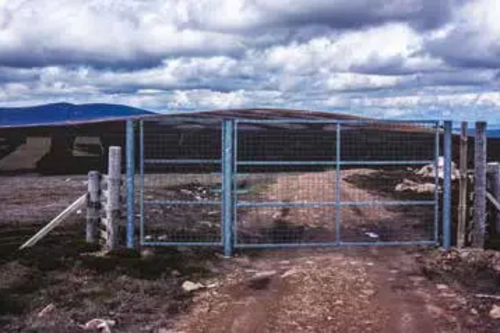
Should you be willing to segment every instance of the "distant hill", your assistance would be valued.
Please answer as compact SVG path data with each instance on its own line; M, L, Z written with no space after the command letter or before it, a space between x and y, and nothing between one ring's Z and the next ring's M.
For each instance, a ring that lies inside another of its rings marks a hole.
M490 130L487 130L487 136L491 138L500 138L500 129L494 129Z
M103 119L116 118L149 114L153 114L153 112L137 108L122 105L110 104L86 104L78 105L67 103L56 103L30 107L4 108L0 107L0 127L32 126L36 125L38 126L65 123L92 121Z
M500 129L498 128L494 128L490 129L487 129L487 137L489 138L496 139L500 139ZM475 130L473 129L469 129L468 131L468 135L470 136L474 136L475 134ZM459 134L460 130L456 130L456 133Z

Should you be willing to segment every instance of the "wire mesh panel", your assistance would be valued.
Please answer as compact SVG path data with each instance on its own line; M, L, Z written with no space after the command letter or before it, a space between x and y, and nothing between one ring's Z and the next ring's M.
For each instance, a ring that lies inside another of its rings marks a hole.
M438 166L439 148L439 130L437 122L342 121L290 120L238 120L236 126L236 145L234 193L236 204L235 236L237 246L248 247L360 244L432 243L437 241L438 196L440 187Z
M435 144L436 122L419 122L361 121L355 121L353 122L344 122L341 126L341 141L340 152L341 158L344 164L354 164L357 162L365 165L369 162L382 162L387 161L395 164L398 162L409 164L419 164L432 163L435 158Z
M238 209L238 229L237 242L241 244L250 245L282 244L297 245L308 244L315 245L326 243L334 243L336 239L335 217L336 207L332 205L305 206L289 204L281 206L276 205L270 206L240 206Z
M221 125L219 121L208 121L204 127L187 127L183 122L181 127L175 120L167 121L142 121L140 130L141 172L141 242L145 245L220 245L222 241L221 228Z
M141 125L141 232L143 244L158 245L224 245L225 253L231 246L248 247L326 246L348 244L414 244L433 243L437 242L438 201L442 175L439 156L439 128L437 122L289 120L241 120L207 121L201 126L187 126L185 122L144 121Z
M341 225L340 230L342 242L349 243L370 243L425 242L434 240L434 222L435 214L433 204L424 205L399 203L392 205L347 205L341 207Z
M336 219L337 209L337 154L337 123L297 121L240 121L236 124L236 177L234 182L236 202L236 216L235 231L236 245L241 247L292 246L335 244L337 237Z
M431 242L437 241L437 225L439 178L435 171L438 167L439 131L436 122L347 122L341 124L340 157L341 166L339 171L340 187L339 193L341 205L339 214L341 241L348 243L386 243Z

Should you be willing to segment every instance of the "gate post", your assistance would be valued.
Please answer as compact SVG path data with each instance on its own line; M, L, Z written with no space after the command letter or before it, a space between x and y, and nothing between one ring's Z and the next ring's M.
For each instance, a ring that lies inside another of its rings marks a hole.
M108 164L107 187L106 218L106 245L109 250L115 250L118 245L118 226L120 218L121 202L120 198L122 175L121 169L122 159L122 151L121 147L111 146L109 148Z
M126 230L127 236L126 242L127 248L133 249L134 247L135 221L134 220L135 216L134 211L134 188L135 166L135 139L134 122L131 120L127 120L126 125L126 190L127 195L126 199L127 205L127 226Z
M341 209L340 205L341 201L340 189L341 177L341 169L340 165L341 159L341 124L339 121L336 126L336 181L335 188L336 194L335 192L336 198L336 214L335 218L336 230L336 239L335 243L340 246L341 240L341 225L340 227L341 219Z
M474 168L475 172L474 181L474 222L472 234L472 246L475 248L484 248L485 243L486 215L486 192L487 152L486 148L487 143L486 124L485 122L476 122L474 157Z
M222 130L222 214L223 220L222 237L224 249L224 255L229 258L232 254L233 246L233 204L234 206L232 189L233 179L233 170L234 144L233 140L234 130L234 120L223 119Z
M452 121L444 121L444 162L443 185L443 247L448 250L451 246L451 199L452 201L451 192L451 180L452 158ZM437 169L434 176L438 177Z

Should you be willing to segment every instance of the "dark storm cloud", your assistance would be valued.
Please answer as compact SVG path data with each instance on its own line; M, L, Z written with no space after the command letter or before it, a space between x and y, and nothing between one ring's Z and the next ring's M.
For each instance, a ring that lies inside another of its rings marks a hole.
M28 53L26 48L6 49L0 51L0 66L15 68L38 68L52 66L64 66L71 67L84 66L102 70L107 70L107 69L119 71L135 70L145 68L152 68L157 66L169 59L174 59L178 57L207 57L221 55L237 58L243 54L243 48L235 48L231 50L215 49L201 49L170 51L163 54L153 54L145 52L138 52L135 54L124 54L124 55L113 53L113 49L87 52L85 50L67 49L58 49L56 46L52 48L40 48L32 47Z
M17 69L6 67L0 66L0 83L19 82L28 82L36 80L39 78L39 75L35 72L28 69Z
M0 66L15 68L31 68L53 66L59 66L59 65L72 67L81 65L88 66L98 69L113 69L131 70L141 68L147 68L156 66L165 58L161 56L152 56L148 55L124 58L124 57L117 58L114 56L99 55L90 53L80 52L73 50L49 49L33 50L29 53L22 49L7 50L0 51Z
M21 68L26 68L59 65L83 65L98 68L114 68L133 69L157 66L164 58L182 56L207 56L223 54L235 57L241 56L245 47L263 48L287 41L301 42L319 35L330 35L338 30L352 30L394 22L406 22L421 30L436 28L447 22L453 9L466 0L313 0L301 3L269 2L265 0L258 0L244 3L252 12L253 20L243 15L237 24L228 24L233 18L219 17L217 11L200 12L198 16L191 15L181 23L175 13L153 24L141 21L142 16L154 13L154 3L160 8L160 2L152 1L147 10L139 11L113 10L112 6L103 6L100 12L92 8L82 7L78 21L68 18L63 22L59 22L64 16L59 15L43 14L42 2L28 1L18 9L19 15L13 10L5 11L3 22L0 12L1 29L14 43L3 42L0 35L0 65ZM156 40L148 38L155 29L168 29L173 26L175 33L164 35L159 33ZM26 13L33 16L33 20L41 21L38 33L28 27L32 23ZM74 14L69 5L62 2L62 9L54 8L69 16ZM222 31L224 36L203 35L214 31ZM161 46L166 39L172 41ZM119 30L109 30L108 26Z
M424 68L414 69L416 68L408 68L405 64L406 59L402 56L393 56L395 57L386 58L382 59L374 57L368 62L358 65L352 66L351 70L358 73L368 74L385 75L408 75L413 74L416 72L423 72L427 70Z
M426 48L431 55L442 58L448 63L456 67L469 68L485 68L496 69L500 68L500 43L483 45L475 38L468 33L464 33L456 32L444 39L440 39L428 42Z
M283 1L271 2L256 0L247 6L255 6L256 10L266 19L257 22L265 29L278 26L291 27L298 26L323 25L335 29L350 30L379 25L390 22L399 22L408 23L420 31L437 28L448 22L456 8L471 0L342 0L338 1L328 0L314 0L302 3L284 3ZM258 26L250 24L245 28L258 29Z

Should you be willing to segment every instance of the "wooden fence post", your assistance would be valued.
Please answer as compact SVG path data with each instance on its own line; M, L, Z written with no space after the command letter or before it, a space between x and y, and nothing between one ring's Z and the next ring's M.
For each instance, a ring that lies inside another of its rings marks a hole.
M101 194L101 186L100 173L97 171L90 171L88 174L88 184L86 224L86 243L94 243L96 240L98 227L100 223L100 218L101 204L100 200Z
M120 216L120 211L121 207L120 202L121 178L121 147L111 146L109 149L108 165L107 186L106 218L106 245L109 250L113 250L117 248L118 244L118 228Z
M443 249L449 250L451 246L452 218L452 173L452 151L453 147L452 140L452 133L453 121L444 121L444 149L443 153L444 157L443 174L443 202L442 206L443 214Z
M487 167L486 144L486 122L476 122L475 141L475 174L474 189L475 193L474 202L474 225L472 233L472 246L476 248L484 248L485 241L486 211L486 179Z
M457 248L463 248L465 244L466 233L467 215L467 204L468 160L468 122L462 122L461 126L460 149L460 161L459 198L458 216L457 237Z

